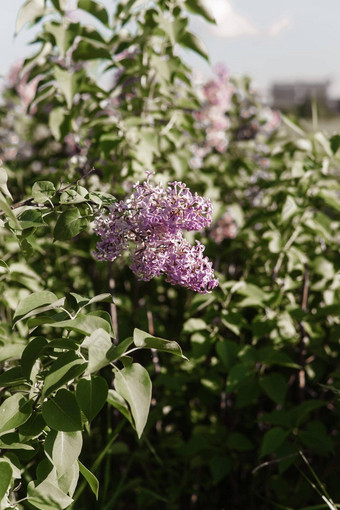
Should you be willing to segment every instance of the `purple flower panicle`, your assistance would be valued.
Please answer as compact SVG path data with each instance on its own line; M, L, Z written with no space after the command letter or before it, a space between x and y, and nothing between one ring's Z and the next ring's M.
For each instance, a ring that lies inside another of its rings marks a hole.
M149 179L141 184L137 183L132 194L127 200L118 202L110 207L108 215L101 214L96 218L94 230L101 238L94 253L95 258L101 261L113 261L125 251L130 251L131 269L140 280L148 281L157 276L165 273L168 283L181 285L197 292L204 293L209 292L218 285L218 280L214 276L212 265L208 258L203 256L204 246L196 240L196 245L192 246L183 238L183 230L192 231L198 231L210 225L212 218L212 209L210 200L202 197L196 193L192 194L184 183L175 181L168 184L166 188L161 185L151 186Z

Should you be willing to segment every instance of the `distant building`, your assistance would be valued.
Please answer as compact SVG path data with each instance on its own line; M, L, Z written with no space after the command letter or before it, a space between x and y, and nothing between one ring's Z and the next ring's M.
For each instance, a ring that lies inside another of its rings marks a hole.
M277 108L284 111L296 111L297 109L310 106L312 101L316 100L318 106L329 108L330 104L330 100L328 92L330 82L329 80L321 82L309 82L299 81L288 83L274 83L271 89L272 103L273 107Z

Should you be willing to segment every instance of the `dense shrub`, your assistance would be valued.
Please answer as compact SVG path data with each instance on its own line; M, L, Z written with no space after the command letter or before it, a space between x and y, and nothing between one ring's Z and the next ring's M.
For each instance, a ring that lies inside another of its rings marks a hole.
M327 508L337 496L338 413L339 375L337 360L340 333L339 310L339 134L328 139L323 133L306 133L295 122L263 105L248 79L236 81L219 65L205 84L195 84L178 48L187 48L207 58L203 43L187 29L189 11L214 21L200 0L119 1L113 14L93 0L78 0L78 8L94 17L95 27L84 24L78 11L69 13L65 0L27 1L19 12L17 29L39 23L38 52L11 72L1 105L0 230L0 385L2 389L0 413L0 508L95 508L102 509L186 508L209 509ZM209 263L199 257L202 242L220 281L216 289ZM141 198L127 200L138 180ZM132 261L122 252L133 244ZM182 181L192 190L180 185L165 186L170 181ZM100 246L98 234L110 242ZM200 272L209 271L209 285ZM126 237L118 237L120 225Z

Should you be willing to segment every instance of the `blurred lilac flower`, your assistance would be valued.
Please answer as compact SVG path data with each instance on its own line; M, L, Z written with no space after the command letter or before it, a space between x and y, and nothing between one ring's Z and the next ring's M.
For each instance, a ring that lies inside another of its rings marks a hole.
M113 261L125 251L130 250L131 269L140 280L148 281L157 276L165 273L168 283L181 285L197 292L204 293L209 292L218 285L218 280L214 278L212 264L207 257L203 256L204 246L196 240L196 245L192 246L183 237L183 230L192 231L200 230L210 225L212 209L210 201L195 193L193 195L184 183L175 181L168 184L166 188L161 185L151 186L149 179L141 184L137 183L131 196L127 200L118 202L110 207L109 215L101 214L96 218L94 230L101 238L94 253L95 258L101 261Z

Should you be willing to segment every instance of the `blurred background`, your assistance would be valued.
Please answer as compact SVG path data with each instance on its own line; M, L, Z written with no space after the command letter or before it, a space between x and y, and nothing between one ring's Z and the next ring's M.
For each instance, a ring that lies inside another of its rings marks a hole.
M311 102L317 101L319 118L326 129L332 131L340 127L340 68L337 64L340 44L339 20L340 16L340 2L333 0L322 2L318 0L287 0L281 2L242 0L205 0L207 6L213 13L217 22L216 26L206 23L196 16L191 17L191 30L199 35L207 47L212 65L221 62L225 64L233 76L249 75L266 102L286 112L291 112L306 118L311 116ZM32 50L28 44L34 34L26 28L14 38L16 15L24 0L13 0L2 4L0 20L0 42L3 50L0 61L0 76L4 76L15 61L30 54ZM186 57L187 61L205 77L210 73L210 67L204 60L190 52ZM104 5L111 7L115 4L109 0L103 0Z

